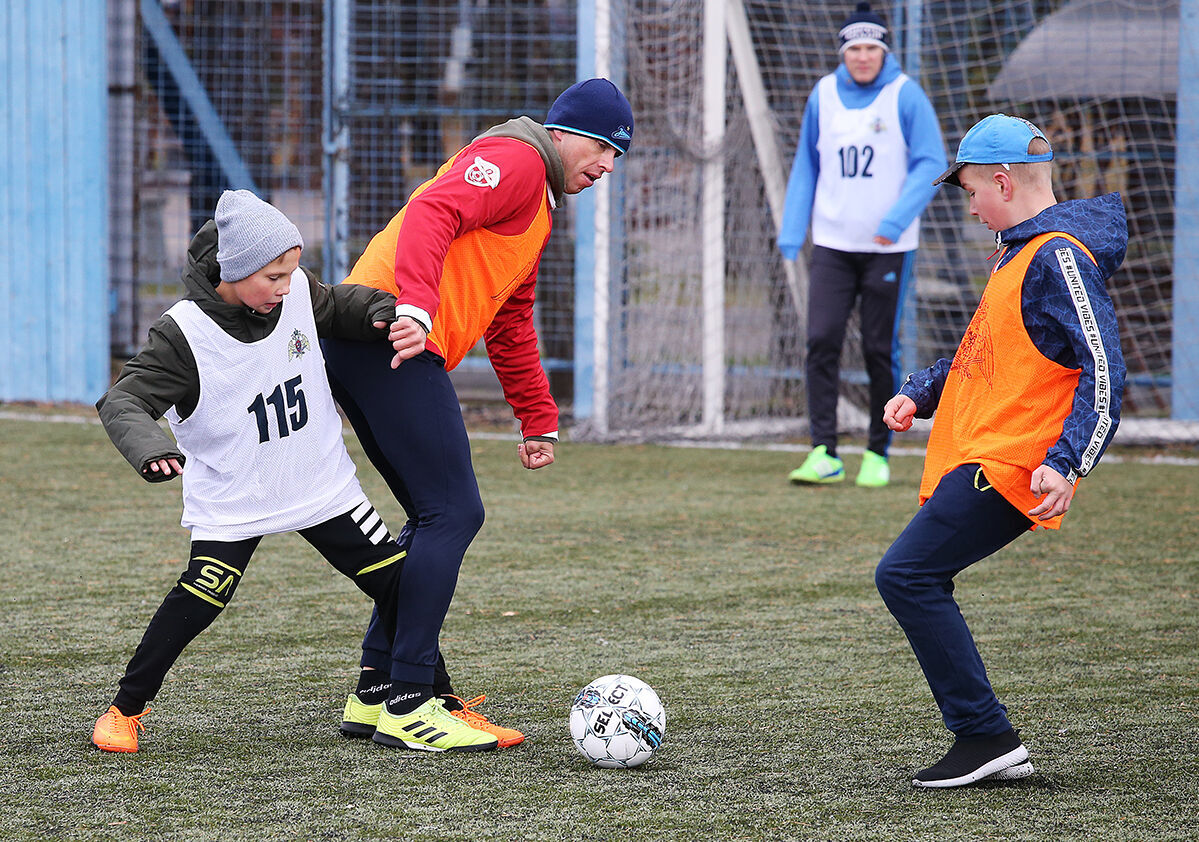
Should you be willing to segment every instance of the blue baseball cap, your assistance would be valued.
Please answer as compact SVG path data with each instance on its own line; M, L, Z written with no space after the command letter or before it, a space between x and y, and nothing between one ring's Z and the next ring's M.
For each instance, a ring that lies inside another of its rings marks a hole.
M634 122L631 107L627 99L614 83L604 78L593 78L576 83L561 93L550 107L544 126L548 129L556 129L597 139L615 148L618 156L627 152L632 140Z
M1044 135L1033 123L1021 118L999 113L987 116L973 126L962 139L959 145L955 161L932 183L936 185L946 182L961 186L957 173L966 164L1008 164L1045 162L1053 159L1053 151L1037 155L1029 154L1028 147L1032 139L1039 138L1048 142Z

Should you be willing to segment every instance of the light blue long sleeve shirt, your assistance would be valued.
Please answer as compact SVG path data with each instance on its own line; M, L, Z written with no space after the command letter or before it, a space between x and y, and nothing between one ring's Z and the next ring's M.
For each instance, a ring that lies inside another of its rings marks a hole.
M880 222L876 234L894 242L922 211L937 191L932 182L946 169L947 163L943 140L935 113L925 93L913 79L900 89L898 100L901 129L908 148L908 171L900 195ZM784 257L794 261L803 245L811 219L820 165L817 143L819 131L819 106L817 92L814 88L805 106L799 139L787 187L783 216L777 243ZM844 105L852 110L869 106L886 85L898 77L902 71L894 55L888 54L877 78L869 86L855 83L843 63L836 68L837 90Z

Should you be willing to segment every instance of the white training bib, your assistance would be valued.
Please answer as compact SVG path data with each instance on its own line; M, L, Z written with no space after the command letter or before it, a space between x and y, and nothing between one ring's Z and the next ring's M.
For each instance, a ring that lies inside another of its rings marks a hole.
M838 93L835 73L818 81L819 135L817 141L819 168L812 215L812 240L814 244L846 252L894 253L914 250L918 246L919 219L914 220L891 246L875 244L873 238L881 221L899 197L908 172L908 149L900 124L898 96L908 77L902 74L882 88L869 106L859 109L845 108Z
M165 414L186 460L183 473L183 526L192 530L192 540L230 541L307 528L348 511L365 499L342 439L342 423L332 399L316 331L308 279L302 269L295 270L278 321L270 336L249 344L229 336L192 301L179 301L166 312L177 323L194 354L199 374L200 399L190 417L181 420L174 406Z

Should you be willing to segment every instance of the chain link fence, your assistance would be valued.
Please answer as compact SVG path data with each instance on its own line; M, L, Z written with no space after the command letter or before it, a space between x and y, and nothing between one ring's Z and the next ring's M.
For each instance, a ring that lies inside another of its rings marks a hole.
M326 15L337 14L348 22L349 95L331 105L349 130L349 209L346 247L350 263L402 205L408 194L459 148L489 126L524 113L540 121L555 95L574 81L576 6L571 0L131 0L109 0L110 160L112 203L112 340L114 357L122 360L141 346L149 326L182 292L179 280L191 235L211 216L222 189L249 186L295 221L306 242L303 264L321 274L326 264L323 124L328 58L323 36ZM573 252L568 215L560 213L539 276L538 328L551 380L560 401L569 396L573 337Z

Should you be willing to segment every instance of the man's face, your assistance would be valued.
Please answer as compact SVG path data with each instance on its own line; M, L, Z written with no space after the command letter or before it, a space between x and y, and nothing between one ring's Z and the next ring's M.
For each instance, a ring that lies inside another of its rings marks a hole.
M873 44L853 44L844 51L843 59L849 73L854 82L860 85L869 85L877 78L882 69L886 53L883 47Z
M565 176L565 194L576 194L596 183L604 174L614 171L616 152L614 147L597 139L554 129L551 134L564 166Z
M240 281L223 284L236 301L261 314L269 313L278 306L289 292L291 275L298 268L301 249L297 247L290 250L248 277ZM222 295L228 302L228 296Z

